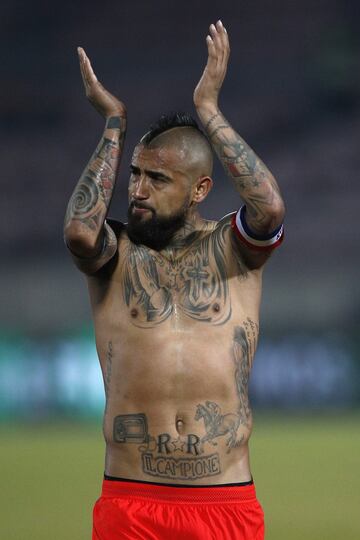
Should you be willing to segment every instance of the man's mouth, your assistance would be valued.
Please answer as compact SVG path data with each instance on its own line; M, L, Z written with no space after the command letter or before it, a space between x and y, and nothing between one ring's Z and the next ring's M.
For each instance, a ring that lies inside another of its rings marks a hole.
M132 210L134 213L141 214L148 212L153 212L152 208L149 207L140 203L141 204L132 202L131 207L132 205Z

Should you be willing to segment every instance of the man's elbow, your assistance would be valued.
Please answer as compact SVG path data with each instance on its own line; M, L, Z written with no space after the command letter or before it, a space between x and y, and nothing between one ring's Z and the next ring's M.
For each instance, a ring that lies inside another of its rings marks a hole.
M279 196L277 196L274 200L269 211L270 216L270 225L269 229L274 230L282 224L284 220L285 214L285 205L283 199Z
M97 237L92 234L85 232L83 227L76 225L72 224L64 227L64 239L65 243L72 253L80 257L92 257L96 255L99 251L99 241Z

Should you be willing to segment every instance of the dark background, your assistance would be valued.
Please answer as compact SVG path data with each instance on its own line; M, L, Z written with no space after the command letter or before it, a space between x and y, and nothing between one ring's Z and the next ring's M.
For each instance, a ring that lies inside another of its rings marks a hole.
M2 0L0 7L0 230L0 474L3 488L1 524L4 538L38 540L73 538L90 538L92 504L100 490L103 459L100 420L104 404L102 381L95 350L85 280L71 263L61 236L67 200L102 134L103 122L84 97L76 50L77 45L85 47L100 81L127 104L129 122L125 152L110 215L125 220L129 161L134 145L160 113L176 109L194 112L191 95L206 62L205 38L209 24L221 18L229 32L232 52L220 103L227 118L266 163L277 178L287 206L285 242L269 262L265 272L260 344L252 376L251 396L256 422L251 446L252 464L259 497L265 508L268 540L299 539L357 540L360 536L358 515L359 493L360 316L358 211L360 190L359 166L360 100L360 2L348 0L170 1L45 2ZM215 219L239 207L238 195L219 165L214 172L215 188L203 206L203 216ZM85 422L95 418L95 428Z
M72 266L62 242L62 223L67 201L102 132L103 122L84 97L75 47L83 45L101 82L127 104L129 121L126 148L110 215L125 219L129 160L134 145L159 113L177 109L193 112L192 93L206 61L205 39L208 25L220 17L229 31L231 47L230 63L220 102L226 117L261 157L276 176L287 205L286 241L266 271L263 322L269 332L353 330L359 318L357 227L357 211L360 192L358 143L360 122L359 29L359 2L327 0L308 2L277 0L204 2L133 1L71 2L26 2L3 0L0 10L1 24L0 146L1 150L1 291L0 324L4 330L16 328L35 336L68 330L82 324L90 317L83 279ZM215 188L203 206L203 216L216 219L238 207L237 194L219 165L215 170Z

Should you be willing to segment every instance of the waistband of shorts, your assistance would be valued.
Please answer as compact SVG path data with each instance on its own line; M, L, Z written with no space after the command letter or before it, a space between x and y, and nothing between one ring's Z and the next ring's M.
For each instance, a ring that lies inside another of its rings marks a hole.
M256 500L256 493L254 484L242 486L234 485L202 487L198 486L174 486L154 484L139 481L135 482L120 480L107 480L103 480L101 497L113 498L142 499L162 502L189 503L231 503L250 502Z

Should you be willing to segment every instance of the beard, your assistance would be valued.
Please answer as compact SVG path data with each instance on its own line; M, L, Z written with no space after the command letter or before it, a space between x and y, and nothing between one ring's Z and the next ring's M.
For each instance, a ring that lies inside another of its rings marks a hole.
M137 207L150 209L151 217L145 220L140 216L134 215L132 211L136 203L132 202L129 206L127 214L128 218L127 231L128 236L131 241L136 244L143 244L157 251L164 249L170 242L176 232L184 226L186 219L188 207L186 202L178 212L168 217L158 217L154 210L140 203L136 204Z

